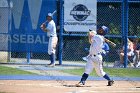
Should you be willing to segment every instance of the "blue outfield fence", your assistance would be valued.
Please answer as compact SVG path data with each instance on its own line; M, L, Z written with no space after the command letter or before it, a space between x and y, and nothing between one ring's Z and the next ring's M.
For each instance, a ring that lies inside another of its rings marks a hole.
M57 26L57 30L59 39L59 43L57 47L57 52L56 57L58 61L59 59L59 64L62 64L63 60L66 61L82 61L82 57L87 55L88 53L89 45L87 37L87 32L68 32L64 27L64 0L19 0L5 0L4 5L0 5L0 12L2 13L0 16L0 51L4 52L8 52L8 59L15 58L19 58L17 59L24 58L28 60L26 60L29 64L31 59L37 59L48 60L49 58L47 51L48 39L47 34L43 32L40 28L41 23L45 21L47 13L50 12L57 11L53 18ZM118 52L122 47L124 42L125 46L125 56L128 50L126 50L127 44L127 38L130 38L131 42L132 41L136 38L140 38L140 13L140 0L97 0L97 27L104 25L108 26L110 30L109 35L108 33L105 37L109 39L117 44L117 47L113 48L111 45L109 53L105 59L109 62L111 63L119 60L119 52ZM127 67L127 57L126 55L125 57L125 67ZM82 30L79 26L79 31ZM3 60L3 58L0 59L1 60Z
M13 7L13 9L11 9L12 13L12 17L11 22L12 22L11 31L9 32L11 37L10 36L11 48L9 51L22 52L28 52L26 51L33 52L47 52L48 39L47 34L43 32L40 28L40 26L46 19L46 17L47 13L51 12L51 13L57 9L56 2L56 0L45 0L35 1L23 0L23 2L18 1L14 0L16 1L12 3L18 6L16 7L23 8L21 9L17 9ZM57 24L57 19L55 15L54 18L54 19ZM19 6L16 4L20 3L21 5ZM19 19L16 18L20 17L19 18Z

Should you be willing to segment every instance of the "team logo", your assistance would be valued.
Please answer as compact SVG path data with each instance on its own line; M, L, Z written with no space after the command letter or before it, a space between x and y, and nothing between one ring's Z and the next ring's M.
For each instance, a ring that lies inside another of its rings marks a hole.
M76 5L73 9L72 11L71 9L70 15L72 15L74 19L78 21L82 21L86 20L89 15L90 15L91 11L87 9L87 7L85 5L80 4Z

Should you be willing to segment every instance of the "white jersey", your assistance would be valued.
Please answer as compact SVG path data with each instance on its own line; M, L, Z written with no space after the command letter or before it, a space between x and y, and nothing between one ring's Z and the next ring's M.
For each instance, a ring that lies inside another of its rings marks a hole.
M104 37L100 35L95 35L92 39L93 42L91 43L90 48L89 54L91 55L95 55L102 52L102 48L104 40Z
M53 20L52 20L48 23L47 28L49 31L47 32L47 36L50 37L52 37L57 36L55 23L54 22Z

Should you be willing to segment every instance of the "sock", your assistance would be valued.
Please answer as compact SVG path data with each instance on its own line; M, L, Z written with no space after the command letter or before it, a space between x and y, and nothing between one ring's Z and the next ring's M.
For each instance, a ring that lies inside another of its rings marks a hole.
M50 56L51 64L54 64L55 62L55 54L51 54Z
M110 81L111 80L109 76L106 74L103 76L106 80Z
M81 81L86 81L86 79L87 79L89 75L85 73L82 75Z

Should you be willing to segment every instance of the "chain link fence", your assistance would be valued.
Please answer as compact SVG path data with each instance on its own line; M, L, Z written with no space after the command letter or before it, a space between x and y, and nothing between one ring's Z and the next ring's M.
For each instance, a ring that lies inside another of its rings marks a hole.
M114 42L117 44L116 47L111 47L113 46L109 45L110 49L108 54L105 58L104 56L104 61L106 61L105 67L106 66L110 65L110 64L114 64L115 61L120 61L120 57L119 55L121 50L123 46L123 40L122 23L122 3L120 2L98 2L97 7L97 27L99 27L103 25L108 26L110 30L108 34L105 37ZM69 32L65 31L66 36L64 38L64 45L63 56L63 60L76 61L83 61L82 58L83 57L88 55L89 46L88 40L87 33L83 33ZM139 16L140 6L140 2L129 2L129 20L128 37L132 42L136 39L139 39L139 18L140 18ZM79 29L80 31L80 28ZM76 35L78 36L75 36ZM111 65L112 66L114 65Z
M98 2L97 5L97 27L104 25L108 26L110 30L108 35L104 36L117 44L117 46L115 47L110 46L109 54L103 59L106 61L106 65L108 65L112 64L116 61L120 61L119 55L119 51L122 47L123 45L122 32L122 6L121 1L118 0L118 2L112 2L114 1L108 2ZM8 7L3 7L8 10L7 11L5 15L7 15L7 19L2 15L5 11L2 6L0 8L0 35L2 39L1 38L0 48L5 43L9 43L1 41L7 39L7 35L11 33L12 32L8 32L8 30L17 30L10 27L9 26L8 22L12 23L13 25L15 21L19 22L19 25L15 25L16 28L20 25L25 25L21 22L25 22L27 20L19 20L22 19L27 19L28 21L26 27L31 22L35 23L31 26L36 27L39 29L39 25L45 20L45 16L47 12L50 12L50 8L46 7L44 3L50 2L48 3L53 6L48 6L50 7L56 7L52 10L53 12L56 8L57 10L57 16L55 21L58 26L59 24L59 2L56 0L40 0L42 1L40 5L42 6L39 6L44 8L40 8L40 14L39 19L41 15L43 18L37 21L30 18L28 15L30 11L31 10L27 11L25 10L29 7L25 8L27 6L23 6L21 10L17 7L19 6L14 4L15 2L19 3L23 3L24 1L24 0L18 1L20 0L6 0L8 5L6 6ZM88 42L87 33L83 32L67 32L64 28L63 45L63 57L63 61L83 62L82 57L88 55L89 48L90 44ZM49 57L47 53L48 52L40 53L32 51L29 53L30 52L20 51L10 51L8 52L1 48L0 56L0 62L8 62L8 63L12 62L19 63L23 62L27 62L27 56L31 56L30 62L38 62L39 59L41 63L43 61L49 60ZM140 38L140 1L134 2L131 0L131 2L129 2L129 29L128 36L132 42L134 38ZM32 34L30 30L31 30L23 26L18 30L20 31L25 31L27 30L27 33L21 33L24 34L28 34L28 30L31 35ZM57 46L57 51L56 55L57 61L59 58L59 51L58 53L59 46ZM12 13L14 12L17 14L13 14L11 19L9 16L11 12ZM28 0L26 0L24 4L29 4ZM16 8L10 8L9 9L9 5L13 7L17 6ZM41 34L43 33L37 32L34 34ZM34 31L39 31L37 30L32 30ZM59 30L58 32L58 37L59 35ZM21 12L23 11L22 10L27 12ZM31 14L32 16L35 14ZM16 20L13 18L17 18ZM12 28L10 29L6 29L8 28ZM7 50L9 49L7 46ZM6 22L7 20L7 23L3 23ZM45 45L44 48L42 49L45 49ZM19 5L22 6L22 4ZM27 46L26 43L25 46ZM43 12L45 11L46 13ZM47 51L47 46L46 49Z
M118 40L118 45L121 44L120 37L121 39L121 3L110 3L100 2L99 4L98 2L97 8L98 6L97 11L97 25L98 27L104 25L108 26L110 30L109 34L106 37L110 39L116 43ZM64 34L67 36L64 36L64 47L63 56L64 60L71 60L69 59L73 60L77 60L81 61L83 56L86 56L88 53L89 48L90 44L89 45L88 40L87 33L81 32L68 32L64 30ZM117 37L117 39L112 39L115 37ZM69 55L68 53L73 53ZM113 37L111 36L112 34L113 36ZM115 16L116 18L113 17ZM80 28L79 29L80 31ZM72 52L69 52L70 51Z

